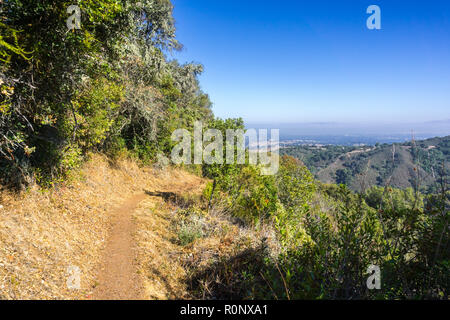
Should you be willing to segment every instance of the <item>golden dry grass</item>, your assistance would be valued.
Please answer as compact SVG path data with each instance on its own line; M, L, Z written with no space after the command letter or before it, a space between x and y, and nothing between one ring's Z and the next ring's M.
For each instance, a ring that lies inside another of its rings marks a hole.
M231 257L248 248L256 248L263 238L274 238L270 233L270 228L257 232L252 228L246 228L236 223L219 209L215 208L207 215L204 210L199 210L200 216L195 213L186 215L186 211L194 210L178 198L197 198L197 203L205 205L205 201L198 201L207 181L183 170L170 168L162 170L139 166L131 160L122 160L112 164L105 156L94 154L78 173L79 178L71 182L48 191L34 187L27 192L19 195L6 192L0 194L1 203L3 207L0 211L0 299L95 299L95 288L100 284L99 276L105 255L105 247L110 235L115 210L132 197L142 193L146 195L131 215L134 226L132 240L138 275L143 287L142 299L186 299L199 297L189 291L189 279L194 272L211 267L217 261ZM202 237L186 245L179 242L179 223L199 218L206 232ZM81 290L68 290L66 282L68 278L67 269L71 265L81 269Z
M177 188L181 191L184 183L201 184L201 179L179 170L170 170L160 173L150 168L141 168L133 161L123 160L111 165L106 158L100 155L93 155L80 171L79 178L69 184L47 191L34 187L27 192L19 195L3 191L1 195L0 224L0 299L89 299L97 282L97 270L111 221L110 213L128 198L147 189L151 190L178 181ZM67 268L72 265L81 268L81 290L68 290L66 283L68 277Z
M190 292L189 285L191 276L196 272L210 268L220 260L226 260L249 248L257 248L261 243L261 238L267 238L269 244L275 244L274 237L269 228L257 232L252 228L246 228L233 222L230 217L214 210L209 214L198 212L192 207L185 210L174 204L157 197L152 197L143 201L135 212L134 217L137 226L136 237L138 248L139 271L143 279L144 285L144 298L160 300L171 299L184 299L199 298L198 293ZM186 245L180 243L177 230L182 221L188 221L194 219L200 219L205 231L203 236ZM224 279L216 279L220 281Z

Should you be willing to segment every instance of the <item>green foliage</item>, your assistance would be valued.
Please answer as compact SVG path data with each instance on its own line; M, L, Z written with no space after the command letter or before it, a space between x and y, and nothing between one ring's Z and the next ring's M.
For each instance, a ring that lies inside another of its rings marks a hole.
M205 193L207 197L213 196L219 202L224 202L231 212L237 217L247 222L256 224L267 219L276 213L278 209L277 189L274 177L261 175L259 168L251 165L244 165L239 168L235 168L231 165L226 169L225 174L216 177L216 185L213 189L213 185L209 185Z
M241 165L235 164L206 164L205 162L202 166L203 175L209 178L214 179L220 178L220 184L226 188L231 187L232 181L244 166L248 164ZM224 120L220 119L215 119L207 123L207 128L203 129L213 129L220 130L222 134L223 139L222 143L225 149L228 143L226 140L226 130L244 130L244 121L240 118L238 119L228 119ZM236 160L237 148L235 144L234 151L234 156ZM246 163L248 163L248 153L246 153Z
M405 189L409 187L415 188L424 193L438 193L435 182L441 171L446 171L447 176L450 169L450 153L448 152L450 144L450 137L442 137L420 141L391 144L378 144L374 146L353 147L328 145L324 146L309 146L303 145L284 148L280 149L280 153L293 156L302 161L314 175L318 179L324 182L331 181L338 184L345 184L355 191L364 192L366 188L375 185L384 187L388 184L396 188Z
M306 214L310 211L310 203L316 188L313 177L308 170L300 161L288 156L283 156L280 165L280 169L276 176L277 194L278 198L282 205L282 209L280 209L275 217L275 224L277 229L280 234L283 243L286 247L298 245L304 241L305 233L301 225L302 220Z
M276 181L274 177L261 175L260 167L248 164L248 150L245 150L245 164L208 164L204 163L202 166L203 175L214 180L205 193L207 197L215 199L222 202L225 200L227 206L233 213L237 217L251 223L258 223L274 214L278 209L278 203ZM244 130L244 125L242 119L216 119L208 123L207 128L217 129L222 132L223 141L222 142L225 149L227 145L226 136L226 130ZM235 143L234 150L235 160L237 156L237 146Z
M185 246L193 242L197 239L202 238L204 234L203 229L203 227L201 223L201 220L197 219L189 222L188 223L184 222L180 226L177 234L179 243L183 246Z
M395 146L397 153L387 144L369 150L353 147L310 147L292 148L282 151L299 159L306 164L287 156L282 158L279 172L273 176L261 176L261 168L248 164L205 164L193 168L212 180L204 192L209 208L217 203L243 223L258 228L266 224L273 228L281 250L271 254L265 245L234 262L232 266L239 270L237 279L231 282L243 298L345 298L448 298L449 278L449 195L447 184L450 143L448 137ZM209 96L201 91L198 78L204 67L195 63L182 64L167 59L166 53L182 48L175 37L175 27L170 0L90 0L78 2L82 13L81 30L67 30L67 9L74 2L63 0L45 0L41 1L9 0L0 3L0 176L4 184L21 187L35 180L46 188L59 183L93 151L102 151L112 156L131 155L147 163L169 155L174 145L171 135L174 130L183 128L192 133L195 121L202 121L206 127L221 130L226 147L226 130L244 130L243 119L217 119L213 116ZM353 194L345 184L354 188L355 177L368 171L377 173L373 178L379 185L386 185L395 170L405 167L415 175L408 183L415 188L400 189L376 187ZM178 230L178 242L185 246L206 234L201 216L193 215L181 221ZM379 293L369 292L365 285L367 267L371 264L379 265L382 271L383 287ZM309 170L317 175L336 161L343 161L333 178L342 185L323 185L315 181ZM419 181L426 177L429 195L421 196ZM222 262L223 271L230 267Z
M123 97L123 90L121 86L108 81L104 78L92 80L84 85L81 91L74 94L72 104L74 113L73 118L69 118L67 124L69 133L73 133L77 140L78 144L86 150L103 142L111 128L114 122L113 114L116 112Z
M365 200L370 207L377 209L381 206L383 208L389 208L393 210L411 210L415 208L413 207L423 208L423 196L419 194L416 199L416 194L412 188L400 189L388 187L388 188L374 186L366 191Z
M338 184L349 185L351 181L352 175L350 170L346 169L338 169L336 172L336 183Z
M448 265L448 231L449 197L444 183L441 196L436 195L426 197L411 188L401 189L374 186L362 194L354 193L345 185L325 185L317 183L304 165L293 157L285 156L281 158L280 169L276 176L267 179L260 176L257 168L246 165L239 168L222 166L206 168L208 173L217 182L209 184L205 192L208 199L215 191L217 199L229 201L227 211L251 223L266 223L274 226L281 246L281 252L274 257L267 252L257 258L253 266L235 266L241 275L234 280L242 293L251 292L251 297L257 299L378 299L419 298L448 299ZM382 272L382 290L372 292L366 288L367 268L371 265L378 265ZM266 198L268 203L260 202Z
M232 213L241 217L251 217L245 221L254 221L255 216L266 223L273 221L281 247L281 252L276 257L266 252L259 252L253 264L234 266L241 276L233 279L243 295L250 292L253 299L424 299L448 299L449 277L449 238L448 225L450 196L446 187L442 185L442 194L425 197L410 188L404 190L389 188L373 187L364 194L356 194L344 185L324 185L316 183L306 168L298 161L290 157L283 157L274 184L265 184L253 175L238 175L240 179L227 189L227 196L236 195L230 207ZM265 211L260 206L247 204L239 206L239 195L245 194L251 201L274 189L277 196L271 199L275 205L268 215L260 215ZM367 290L366 281L369 275L365 273L369 265L378 265L381 269L382 289L373 291ZM268 191L249 192L249 185L258 186ZM212 189L210 184L205 192L209 195ZM219 181L227 178L221 175Z
M283 155L288 155L296 158L302 161L312 173L316 174L320 169L325 168L332 163L341 156L346 153L353 151L357 149L356 147L340 146L329 145L327 146L298 146L280 149L280 153Z
M175 29L171 2L167 0L126 1L122 0L83 1L78 4L81 10L81 30L68 30L66 24L69 15L66 10L73 3L69 1L44 0L37 3L23 0L11 0L0 4L3 19L0 23L0 51L1 67L0 148L3 182L22 186L30 181L36 169L51 179L79 164L84 154L92 149L116 154L121 153L117 148L125 148L147 163L160 152L169 153L173 145L170 136L174 129L183 128L191 129L194 120L212 120L209 97L201 92L197 77L202 71L202 66L193 64L180 65L175 61L167 61L164 52L182 47L175 38Z

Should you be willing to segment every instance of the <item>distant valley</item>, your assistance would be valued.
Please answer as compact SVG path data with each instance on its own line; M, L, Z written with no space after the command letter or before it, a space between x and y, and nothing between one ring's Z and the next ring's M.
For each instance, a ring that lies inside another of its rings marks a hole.
M433 138L424 140L390 144L381 144L357 146L340 145L325 145L304 141L296 141L285 142L281 144L280 154L290 155L301 160L315 176L319 180L325 183L347 184L351 189L358 191L375 185L384 187L390 180L389 185L398 188L405 188L418 186L420 190L427 193L436 191L436 182L444 170L448 172L450 156L450 136L439 138Z

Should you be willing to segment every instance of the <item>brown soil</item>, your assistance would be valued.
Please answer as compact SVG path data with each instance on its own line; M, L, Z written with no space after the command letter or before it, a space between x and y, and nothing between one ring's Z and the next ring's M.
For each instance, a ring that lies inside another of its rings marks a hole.
M179 298L184 294L180 284L184 273L175 261L171 261L166 251L173 252L174 245L170 240L170 210L154 210L165 203L165 195L175 195L175 192L184 193L201 190L203 183L201 179L184 174L173 180L168 177L161 177L160 183L154 180L153 188L158 188L158 192L147 192L133 196L111 214L112 224L103 254L103 258L98 271L98 282L91 298L97 300L130 300ZM167 263L176 266L176 270L161 270ZM142 232L152 235L150 242L146 242L142 237ZM165 283L164 291L154 283ZM150 263L149 259L157 264ZM146 259L148 263L143 263Z
M113 225L105 247L103 261L98 275L99 284L94 291L93 299L104 300L137 300L142 298L142 282L137 272L137 268L135 256L135 245L133 239L133 233L135 226L132 220L132 214L140 202L145 198L146 194L139 194L129 199L119 208L113 214Z

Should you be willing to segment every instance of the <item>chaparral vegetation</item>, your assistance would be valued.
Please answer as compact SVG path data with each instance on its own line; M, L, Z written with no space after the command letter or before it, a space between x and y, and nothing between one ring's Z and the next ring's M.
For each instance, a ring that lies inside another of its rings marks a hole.
M279 171L274 175L262 175L260 166L248 163L181 165L176 168L201 177L202 193L190 197L179 187L174 194L162 194L173 212L164 226L175 238L156 248L161 251L172 249L171 253L162 253L162 257L182 256L176 271L150 265L151 237L144 229L139 229L138 240L144 244L139 252L145 274L157 269L161 277L169 277L181 286L170 295L147 295L154 298L247 299L449 299L450 260L448 167L441 158L422 163L424 156L410 159L411 170L407 189L394 188L390 182L398 163L387 147L382 148L389 155L375 164L381 177L377 183L364 183L364 168L356 168L349 162L333 173L337 184L319 182L293 153L281 157ZM168 0L87 0L78 2L81 12L81 29L68 30L66 23L68 17L67 8L74 2L63 0L0 0L0 178L4 194L28 195L33 190L52 194L48 201L61 210L71 206L53 194L65 186L76 185L93 178L80 176L81 169L101 154L112 164L127 161L139 164L140 168L157 167L160 175L171 170L166 162L177 142L170 138L175 129L185 129L193 133L195 121L203 121L205 131L210 128L222 131L244 129L243 119L219 119L213 115L209 95L201 90L198 78L204 67L195 63L181 64L170 56L170 52L183 48L176 38L172 3ZM12 249L0 253L0 298L33 297L21 294L20 271L8 266L29 255L38 254L38 248L30 246L26 254L14 255L23 241L10 241L6 226L14 224L4 208L0 213L0 247ZM381 271L381 290L368 290L366 283L369 265L378 265ZM433 181L428 179L425 193L416 172L432 171ZM135 220L141 228L154 226L146 215L138 215ZM102 239L93 236L80 244L89 248ZM34 219L46 210L34 210L26 218ZM43 260L35 259L33 268L38 270ZM30 279L34 286L44 286L39 279ZM146 181L133 170L137 183ZM355 188L355 172L362 184ZM36 226L35 234L42 235L44 231ZM58 234L57 242L62 243L64 237ZM15 237L25 231L18 227ZM99 228L105 223L92 221ZM155 221L166 221L158 215ZM43 237L42 245L51 239Z

